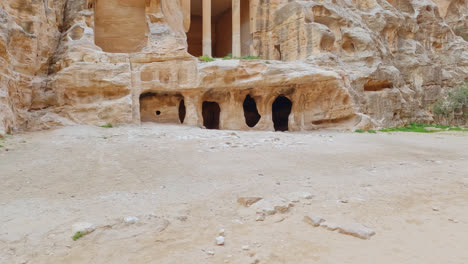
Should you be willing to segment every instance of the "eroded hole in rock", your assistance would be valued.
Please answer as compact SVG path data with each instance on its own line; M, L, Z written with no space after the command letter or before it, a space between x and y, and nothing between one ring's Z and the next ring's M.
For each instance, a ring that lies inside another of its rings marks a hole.
M219 104L215 102L204 101L202 106L202 110L203 122L204 126L208 129L219 129L220 118L220 114L221 110Z
M364 85L364 91L380 91L384 89L391 88L393 88L393 83L390 82L385 80L370 80L365 84Z
M140 97L140 113L141 121L144 122L169 123L179 124L180 116L180 101L183 100L183 96L178 93L160 93L149 92L143 93Z
M278 60L282 60L281 46L279 45L275 45L274 47L278 55Z
M73 28L70 33L70 38L73 40L78 40L82 38L84 33L84 28L81 27L81 26L77 26Z
M355 51L355 46L351 39L349 38L345 38L343 41L342 48L345 52L350 53L354 53Z
M186 116L186 109L184 100L181 100L179 104L179 120L181 124L183 124Z
M246 123L249 127L255 127L260 120L261 116L258 111L256 102L255 101L250 95L247 95L243 103L244 115Z
M292 107L292 103L287 97L283 96L278 96L274 102L272 106L272 117L274 125L275 131L288 131L289 129L288 125L289 121L289 116L291 113Z
M134 0L130 1L114 0L100 0L95 2L95 41L96 45L102 48L104 52L119 53L128 53L141 51L146 45L148 26L146 21L145 8L145 0Z

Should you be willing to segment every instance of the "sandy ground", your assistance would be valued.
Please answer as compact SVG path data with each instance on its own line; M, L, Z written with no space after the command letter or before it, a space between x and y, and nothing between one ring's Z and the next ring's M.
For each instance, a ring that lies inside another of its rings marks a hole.
M0 263L172 263L176 264L187 263L354 263L425 263L468 263L468 133L417 134L413 133L367 134L332 132L293 133L213 131L190 127L146 124L142 126L124 126L111 129L85 126L71 127L51 131L17 134L0 141L5 147L0 149ZM267 216L265 221L256 221L257 204L247 208L236 202L242 196L260 196L266 201L291 200L296 192L310 192L314 198L295 201L288 212ZM377 232L368 241L303 222L304 216L322 217L339 225L358 222ZM72 238L72 225L78 222L90 222L99 228L75 242ZM220 229L225 229L225 246L217 246L215 241ZM122 218L133 215L140 220L135 224L123 223Z

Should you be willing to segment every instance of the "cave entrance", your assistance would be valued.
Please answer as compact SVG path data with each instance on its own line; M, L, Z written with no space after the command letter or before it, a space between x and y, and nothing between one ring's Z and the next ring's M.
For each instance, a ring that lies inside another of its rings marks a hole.
M292 102L286 97L281 95L277 97L272 106L272 117L274 124L275 131L288 131L289 129L288 125L289 121L289 115L291 114L292 106Z
M181 124L183 124L186 116L186 109L184 100L182 99L179 104L179 120Z
M215 102L204 101L202 107L203 122L204 126L208 129L219 129L220 119L220 114L221 110L219 104Z
M140 118L142 122L169 123L177 124L179 123L183 123L186 113L184 101L184 97L178 93L163 93L147 92L140 95Z
M261 116L258 111L256 101L249 95L247 95L243 103L244 115L246 123L249 127L255 127L260 120Z

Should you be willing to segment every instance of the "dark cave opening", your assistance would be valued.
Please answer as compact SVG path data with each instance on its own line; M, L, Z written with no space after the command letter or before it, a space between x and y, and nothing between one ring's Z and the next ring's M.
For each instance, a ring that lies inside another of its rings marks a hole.
M250 95L247 95L243 103L244 115L246 123L249 127L255 127L260 120L261 116L258 111L256 102L255 101Z
M179 115L179 119L181 123L182 124L183 124L185 119L186 113L186 109L184 100L182 99L179 104L179 108L178 111Z
M291 114L292 104L291 100L290 100L286 97L281 95L277 97L272 106L272 117L274 124L275 131L288 131L289 129L288 122L289 124L289 115Z
M220 119L220 114L221 110L219 104L215 102L204 101L202 106L202 110L203 122L204 126L208 129L219 129Z

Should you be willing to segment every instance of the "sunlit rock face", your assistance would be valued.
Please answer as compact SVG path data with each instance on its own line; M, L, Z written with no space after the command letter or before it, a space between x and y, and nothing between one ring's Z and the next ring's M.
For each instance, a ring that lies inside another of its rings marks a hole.
M298 131L326 128L348 129L396 126L412 121L430 122L432 118L432 104L449 89L468 79L468 0L325 0L320 1L260 0L240 0L240 35L242 56L257 56L264 60L219 59L212 62L199 61L203 37L202 0L140 0L74 0L9 0L0 2L0 136L12 130L43 129L62 125L153 122L179 123L225 129ZM230 0L212 1L211 26L213 54L222 58L232 51L233 12Z

